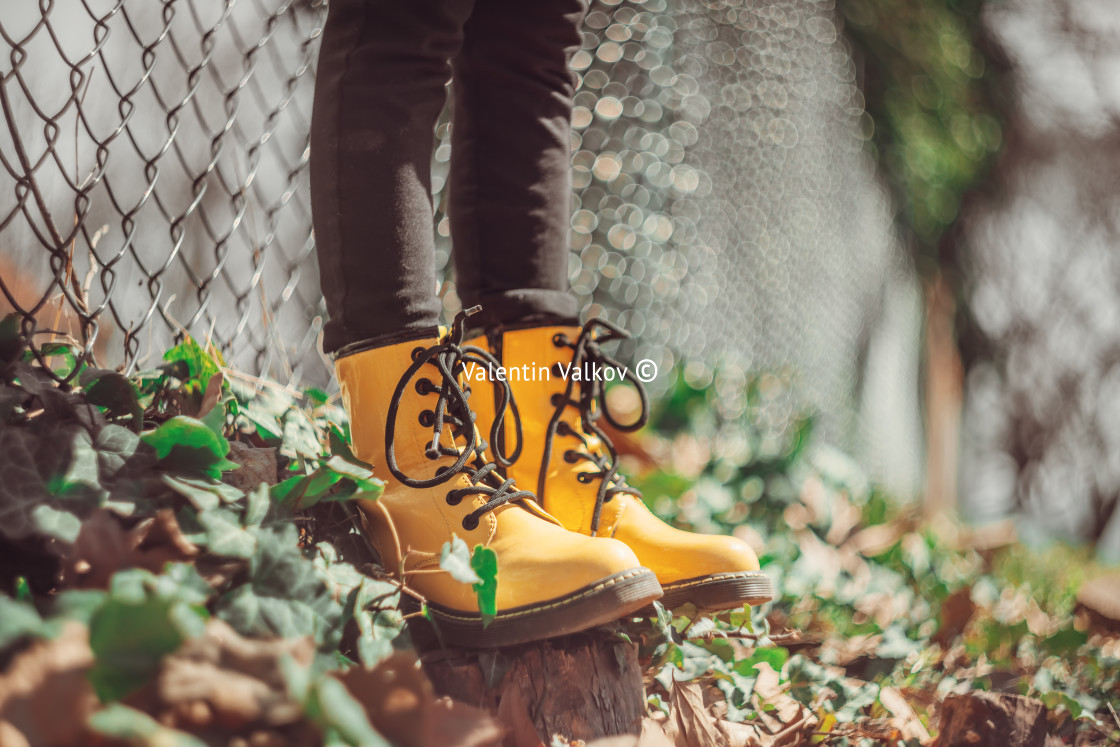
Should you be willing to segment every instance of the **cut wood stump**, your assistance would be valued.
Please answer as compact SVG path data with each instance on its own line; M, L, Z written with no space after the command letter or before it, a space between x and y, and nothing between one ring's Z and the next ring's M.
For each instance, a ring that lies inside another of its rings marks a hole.
M506 648L479 651L441 647L432 638L426 623L410 621L410 629L424 668L437 693L486 710L498 716L511 731L506 745L534 744L533 738L548 745L554 736L587 741L597 738L640 733L646 705L636 645L623 640L612 628L596 628L582 633Z
M963 695L952 695L946 698L942 706L938 747L970 747L978 745L1001 745L1005 747L1044 747L1047 737L1047 709L1041 701L1013 694L976 691Z

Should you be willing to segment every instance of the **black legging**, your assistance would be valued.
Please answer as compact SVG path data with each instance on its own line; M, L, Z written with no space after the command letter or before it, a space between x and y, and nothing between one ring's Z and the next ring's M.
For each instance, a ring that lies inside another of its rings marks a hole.
M326 352L369 340L429 330L438 323L440 304L436 294L430 169L435 125L445 102L445 82L452 77L452 159L449 183L449 213L459 296L465 307L482 304L484 314L471 320L480 327L532 321L574 323L578 310L568 282L568 238L571 204L570 119L574 82L567 63L580 42L579 26L587 7L583 0L331 0L319 58L311 138L311 194L322 285L330 318L325 331Z

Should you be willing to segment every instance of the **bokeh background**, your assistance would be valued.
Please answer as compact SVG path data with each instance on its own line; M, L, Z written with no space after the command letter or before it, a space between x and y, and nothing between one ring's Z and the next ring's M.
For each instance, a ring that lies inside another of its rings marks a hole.
M791 382L792 397L771 414L778 421L809 405L818 440L847 453L893 495L984 522L1014 516L1024 531L1093 541L1104 559L1120 560L1120 282L1116 160L1120 155L1120 10L1107 0L839 0L596 0L585 22L583 47L572 62L581 83L573 116L572 157L576 187L570 262L572 283L589 316L602 315L631 329L623 359L656 359L663 374L651 387L662 395L678 377L697 388L711 386L732 410L748 374L768 370ZM102 364L143 369L184 332L215 343L234 367L289 383L328 385L331 367L318 351L322 316L308 198L308 127L323 3L287 0L47 0L0 4L0 306L17 312L44 356L56 342L73 339ZM435 133L433 190L439 266L447 273L451 238L442 208L451 141L445 123ZM441 292L449 317L459 308L453 278L444 277Z

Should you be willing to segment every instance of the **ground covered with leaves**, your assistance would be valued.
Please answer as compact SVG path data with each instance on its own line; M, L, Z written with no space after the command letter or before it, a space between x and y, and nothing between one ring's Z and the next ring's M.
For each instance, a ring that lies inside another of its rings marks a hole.
M417 663L398 605L400 589L379 566L361 531L353 499L376 499L382 487L348 448L345 414L323 391L290 389L236 373L190 339L167 353L160 367L130 376L90 367L63 343L43 348L49 359L31 355L10 318L0 328L0 745L152 744L171 745L490 745L518 733L493 714L435 695ZM616 634L638 644L650 705L640 745L930 744L952 701L979 690L1036 698L1049 738L1068 744L1103 744L1120 738L1120 725L1110 704L1120 695L1120 637L1075 604L1081 582L1101 572L1078 550L1028 551L1006 537L928 522L872 488L849 459L811 441L811 423L781 378L724 372L677 385L659 407L652 430L619 442L652 508L681 527L739 534L756 546L781 595L773 604L705 620L686 608L627 623ZM444 570L475 586L484 611L502 575L460 541L445 548Z

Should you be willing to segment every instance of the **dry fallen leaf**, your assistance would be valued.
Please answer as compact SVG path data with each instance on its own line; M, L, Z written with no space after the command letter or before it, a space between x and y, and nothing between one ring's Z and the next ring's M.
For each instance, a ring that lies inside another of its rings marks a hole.
M78 622L67 622L58 638L34 642L28 649L17 655L0 678L0 743L6 747L23 747L27 745L77 745L85 742L87 718L98 706L98 701L84 674L94 660L89 647L87 629Z
M392 743L401 747L420 747L430 743L425 716L434 700L434 693L415 655L398 651L371 669L355 667L336 676L363 706L370 721L381 734Z
M892 715L892 723L901 733L902 739L917 739L924 743L932 737L917 715L913 708L900 691L892 687L885 687L880 690L879 701Z
M498 747L506 732L500 722L484 711L447 698L436 699L431 685L414 653L398 652L380 662L372 669L357 667L336 675L365 710L372 725L390 742L401 747L442 747L453 744L457 747Z
M224 380L224 374L220 371L211 376L200 400L196 411L183 413L199 419L203 418L208 414L217 406L222 394L222 387Z
M496 747L501 744L504 734L504 729L500 722L490 716L487 712L444 697L436 700L430 711L430 747L440 747L453 744L457 747Z
M667 736L659 723L650 718L644 718L642 724L642 729L639 738L638 747L672 747L672 743Z
M175 653L163 658L152 687L141 690L129 698L129 704L151 714L167 726L189 732L217 726L234 733L254 728L289 727L304 718L300 706L290 699L280 665L281 657L288 656L301 665L309 666L313 652L313 643L308 639L249 640L243 637L222 621L213 618L207 623L205 635L189 640Z
M718 727L725 737L728 744L738 747L759 747L761 743L758 730L753 725L733 722L725 720L721 720L718 724Z
M115 513L101 508L83 522L77 538L62 565L62 585L71 588L107 588L109 578L118 570L136 567L159 573L168 562L180 562L193 559L199 554L199 549L184 537L171 510L165 509L126 530Z
M719 730L715 720L705 707L702 691L695 682L682 682L674 680L672 684L671 700L672 710L678 729L676 740L677 747L721 747L728 744L724 733Z
M225 474L223 480L233 486L244 491L249 491L258 487L263 482L273 486L278 480L277 450L273 448L255 448L238 441L230 441L231 448L228 458L239 465L239 468Z
M945 648L962 633L975 612L975 605L971 598L972 586L965 586L952 593L943 603L940 610L938 629L932 640Z

